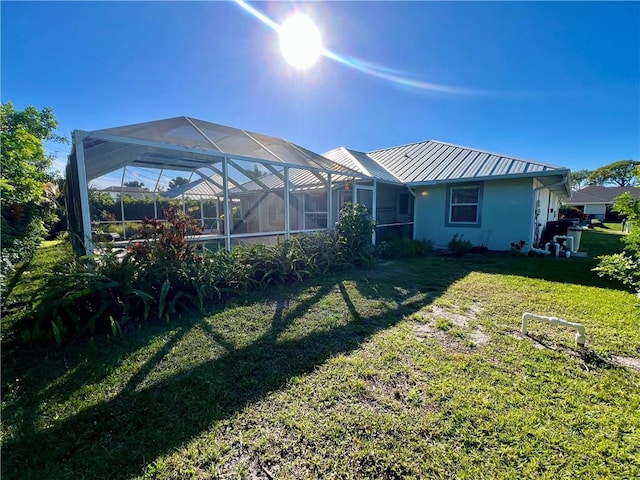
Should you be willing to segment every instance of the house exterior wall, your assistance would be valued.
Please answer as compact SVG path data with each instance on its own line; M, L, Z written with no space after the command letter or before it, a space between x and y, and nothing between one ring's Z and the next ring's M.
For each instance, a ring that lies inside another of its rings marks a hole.
M594 215L598 220L603 221L605 220L606 212L606 204L584 204L584 213L587 215Z
M559 219L560 197L546 188L539 181L534 179L533 184L535 195L534 215L537 231L534 230L531 245L537 246L542 237L542 233L546 227L547 222L551 221L555 221Z
M449 212L449 186L462 186L463 184L445 184L416 188L414 237L419 240L431 240L436 248L446 248L454 234L462 235L476 246L486 246L491 250L509 250L513 241L525 240L529 246L532 242L534 206L533 181L530 177L510 180L488 181L471 184L481 186L481 196L478 209L479 221L477 225L470 226L462 225L453 225L448 222Z

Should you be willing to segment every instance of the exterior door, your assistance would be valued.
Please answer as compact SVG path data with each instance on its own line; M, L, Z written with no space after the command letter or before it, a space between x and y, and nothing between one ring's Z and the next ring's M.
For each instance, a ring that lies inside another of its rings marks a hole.
M374 213L373 198L373 188L369 187L368 188L364 187L357 187L356 192L357 192L356 199L357 203L364 205L368 210L371 216L375 217Z
M396 221L400 223L405 223L411 221L412 217L413 209L413 200L411 195L407 190L398 192L397 201L396 217Z

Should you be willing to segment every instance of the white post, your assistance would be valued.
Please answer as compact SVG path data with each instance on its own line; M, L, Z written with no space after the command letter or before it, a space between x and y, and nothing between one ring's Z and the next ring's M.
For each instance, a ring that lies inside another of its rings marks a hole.
M78 174L79 190L82 218L83 241L87 255L93 255L93 249L92 232L91 221L88 182L83 144L84 134L78 131L73 131L73 139L76 150L76 155Z
M227 251L231 251L230 224L231 226L230 217L231 210L230 205L229 191L228 184L228 168L227 157L226 154L223 158L223 163L222 167L223 175L223 189L224 201L223 205L224 209L224 217L225 239L225 247Z
M123 238L125 239L127 238L126 233L125 210L124 212L123 190L124 182L126 171L126 166L124 166L123 169L123 173L121 181L120 197L121 215L121 220L123 231Z
M159 186L164 170L164 167L160 172L158 176L158 179L154 188L154 218L158 219L157 204L157 200L158 194L157 194Z
M285 238L288 240L290 237L290 229L289 206L290 208L289 199L289 190L290 186L289 181L289 167L285 165L284 170L284 181L285 179L284 187L285 193L284 200L285 230Z
M332 175L330 172L328 175L328 186L327 201L328 205L327 212L327 226L328 230L333 230L332 195Z
M375 178L373 181L372 208L373 212L372 213L372 218L375 224L377 224L377 181ZM372 234L372 245L376 246L376 228L374 227Z
M352 205L355 211L355 205L358 201L358 195L357 181L356 177L353 177L353 186Z

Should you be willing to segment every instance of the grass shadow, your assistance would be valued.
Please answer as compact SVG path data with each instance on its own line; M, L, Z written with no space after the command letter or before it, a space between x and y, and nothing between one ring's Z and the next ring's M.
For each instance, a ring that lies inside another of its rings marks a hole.
M124 340L116 355L108 351L99 354L99 365L82 366L58 383L56 372L31 382L42 390L37 402L27 403L20 412L10 409L4 412L4 422L19 422L20 433L2 443L2 474L4 478L124 478L140 474L145 465L183 445L249 405L286 386L291 378L310 373L333 356L351 352L376 333L398 324L404 317L427 305L454 283L474 271L525 276L583 285L612 287L611 282L598 277L582 259L563 259L516 257L492 253L485 255L470 255L456 259L436 257L404 262L403 275L385 265L309 281L300 285L274 288L268 292L248 296L244 305L261 302L273 305L269 325L246 345L236 345L204 317L195 317L177 324L174 331L114 396L107 401L85 408L45 429L35 429L34 425L44 395L56 396L56 391L91 380L97 382L139 349L168 333L153 329L137 338ZM199 325L209 337L225 349L221 354L188 368L171 373L158 381L139 388L150 371L161 362L195 325ZM311 309L321 309L321 303L335 290L338 294L345 315L341 324L310 329L302 336L282 335ZM362 310L346 284L353 285L363 297L380 299L386 305L374 315ZM29 370L14 364L11 372ZM298 301L300 294L311 290L311 294ZM26 378L34 372L25 371Z
M359 271L310 282L298 286L277 288L263 296L262 300L273 303L273 314L269 327L251 343L238 348L215 328L203 321L179 326L173 335L145 362L120 391L108 401L86 408L46 429L22 428L31 425L38 412L38 405L30 404L31 415L16 420L16 412L6 412L4 421L21 421L20 433L3 443L2 478L61 478L76 477L99 478L126 478L141 473L146 464L215 426L221 420L228 418L246 406L285 386L292 377L309 373L335 355L351 352L377 332L395 325L405 316L424 306L430 296L426 294L415 296L414 277L398 278L390 284L383 270L375 269L364 281ZM205 332L227 350L217 357L159 380L140 389L146 375L176 346L190 329L189 325L203 325ZM337 291L341 299L344 313L349 312L343 324L327 328L314 328L302 337L282 336L283 332L312 308L321 309L319 302ZM362 312L345 287L344 281L354 282L356 288L372 293L378 290L392 298L396 288L409 293L397 298L396 306L371 315ZM126 354L122 352L114 362L103 357L102 369L108 371L115 368ZM316 290L293 306L290 300L311 288ZM68 380L67 386L76 385L83 375L78 374L75 380ZM41 391L53 394L59 386ZM126 349L130 355L133 349Z

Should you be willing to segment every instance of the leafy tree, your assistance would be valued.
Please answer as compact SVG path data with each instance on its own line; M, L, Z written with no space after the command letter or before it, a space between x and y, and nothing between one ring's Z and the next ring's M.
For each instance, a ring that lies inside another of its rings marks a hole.
M618 280L635 289L640 297L640 199L633 198L628 191L616 199L613 210L621 214L626 216L626 221L631 222L631 230L629 234L622 239L625 244L624 252L618 254L608 255L598 257L600 261L599 265L594 269L601 276L607 276ZM640 168L636 168L636 174L640 174Z
M581 189L588 185L588 179L591 173L591 171L584 169L571 172L572 191L576 191Z
M189 179L182 177L178 176L170 181L168 186L170 190L171 189L184 185L189 183Z
M123 183L123 186L127 187L138 188L139 188L143 190L148 191L148 188L146 188L143 182L137 181L128 181Z
M43 143L49 141L68 143L66 139L53 133L58 125L52 109L48 107L39 110L33 106L28 106L22 111L17 111L11 102L0 105L1 170L0 186L1 234L2 248L0 256L0 276L4 276L11 271L18 261L30 258L38 244L45 237L47 230L56 220L55 212L57 191L54 180L47 171L52 163L52 157L45 154Z
M633 186L638 183L638 178L637 167L640 166L640 161L632 160L621 160L598 168L589 174L588 178L589 184L602 185L612 183L622 187Z
M258 163L254 163L252 172L256 177L260 177L264 175L265 175L266 172L262 169Z

